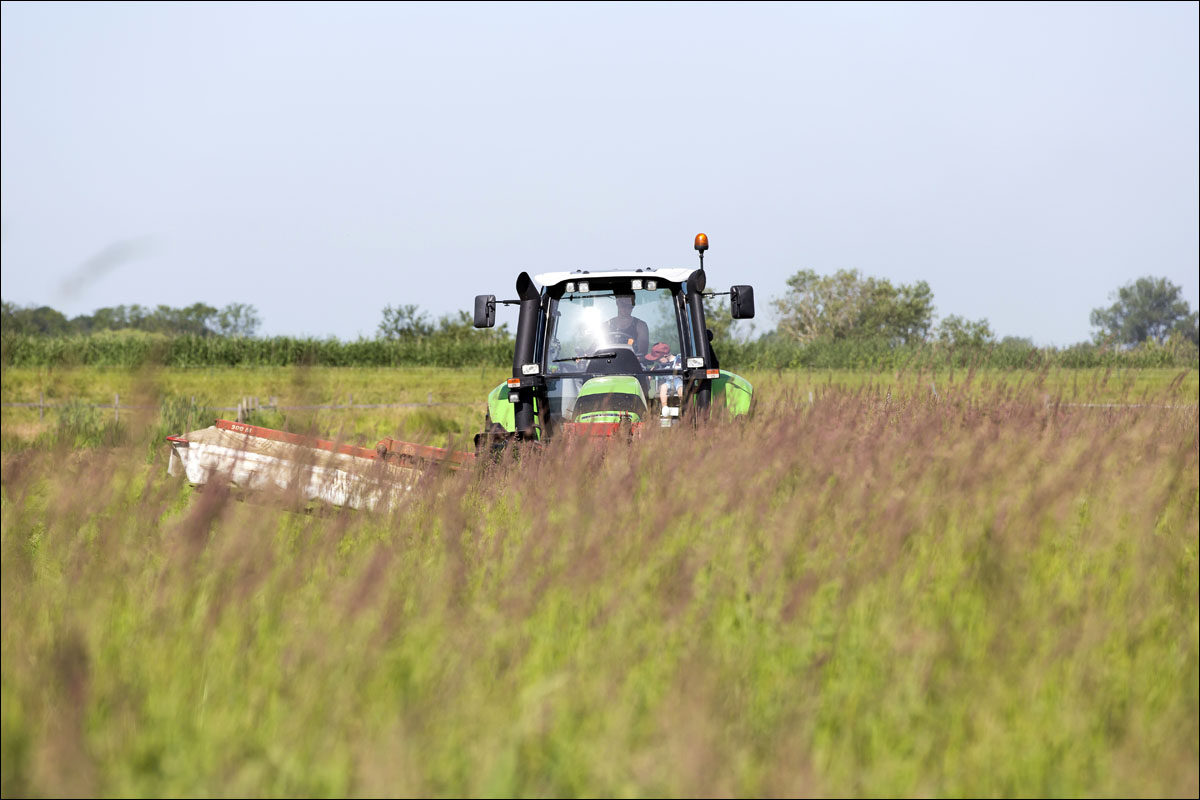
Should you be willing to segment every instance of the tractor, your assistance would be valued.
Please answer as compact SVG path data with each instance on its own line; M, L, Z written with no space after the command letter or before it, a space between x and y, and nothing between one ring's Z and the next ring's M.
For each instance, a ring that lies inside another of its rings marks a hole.
M745 379L719 368L705 319L706 276L702 265L708 237L700 233L694 242L701 259L699 269L649 268L604 271L582 270L517 277L517 299L500 301L490 294L475 298L474 325L481 328L494 327L498 303L519 306L512 376L489 393L485 432L476 436L474 454L386 439L369 448L223 419L206 428L167 438L172 448L168 471L199 487L214 482L247 491L283 492L312 502L356 508L393 508L429 470L465 468L515 442L543 443L557 437L637 437L656 419L661 428L697 421L717 413L744 418L752 409L753 388ZM728 292L733 319L754 317L753 288L734 285Z
M498 301L495 295L477 295L474 305L474 326L481 329L495 326L497 305L518 305L512 376L489 393L485 431L475 437L476 453L517 441L544 442L560 436L610 437L623 433L637 436L646 425L670 427L720 414L737 418L751 413L754 387L742 377L720 369L705 318L704 298L728 293L732 319L752 319L755 312L752 286L735 285L726 293L706 292L707 280L703 262L709 239L702 232L694 238L700 261L698 268L647 268L553 272L531 276L523 271L516 280L516 299Z

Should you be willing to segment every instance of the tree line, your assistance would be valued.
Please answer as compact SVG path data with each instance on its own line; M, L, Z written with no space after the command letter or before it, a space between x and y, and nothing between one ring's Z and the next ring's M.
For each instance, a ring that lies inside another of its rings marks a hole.
M707 300L707 318L724 364L748 367L841 367L928 364L987 363L997 366L1191 365L1197 361L1197 314L1182 297L1182 289L1164 278L1142 277L1113 292L1110 305L1092 311L1093 340L1066 349L1038 348L1027 337L996 337L987 319L971 320L955 314L936 320L933 292L925 280L906 285L844 269L827 276L805 269L789 277L785 294L771 301L779 325L755 337L753 323L732 320L722 298ZM507 325L476 331L466 310L433 319L416 304L385 305L374 338L341 343L334 339L256 336L261 320L255 307L237 302L220 309L199 302L185 308L118 306L71 318L47 306L22 308L3 302L3 365L81 363L117 366L154 362L184 366L211 364L279 365L296 363L339 365L434 364L504 364L511 356L512 335ZM104 331L129 332L113 340L91 336Z
M131 330L177 336L182 335L236 337L251 337L256 335L261 323L259 313L252 304L232 303L220 309L200 302L181 308L159 305L152 308L135 304L101 308L88 315L79 315L72 318L49 306L34 306L20 307L7 301L0 301L2 305L2 324L5 333L45 336L87 335L107 331Z
M771 301L780 322L766 337L804 344L853 340L878 342L895 347L929 343L953 347L984 347L1002 343L1033 346L1025 337L1008 337L998 340L987 319L971 320L952 313L936 323L932 292L925 280L909 285L864 276L856 270L840 270L826 277L805 269L788 278L786 294ZM1198 315L1182 297L1182 289L1164 278L1143 277L1119 289L1110 296L1113 305L1092 310L1093 344L1131 346L1149 342L1164 346L1171 338L1183 343L1198 344Z

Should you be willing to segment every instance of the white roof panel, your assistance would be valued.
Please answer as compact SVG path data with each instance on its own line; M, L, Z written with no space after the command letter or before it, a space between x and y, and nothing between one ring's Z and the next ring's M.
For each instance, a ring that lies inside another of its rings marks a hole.
M576 271L570 272L552 272L535 275L534 280L542 287L552 286L567 280L578 281L598 280L617 277L626 278L658 279L676 283L680 283L687 280L698 268L644 268L640 270L635 269L621 270L591 270L586 273Z

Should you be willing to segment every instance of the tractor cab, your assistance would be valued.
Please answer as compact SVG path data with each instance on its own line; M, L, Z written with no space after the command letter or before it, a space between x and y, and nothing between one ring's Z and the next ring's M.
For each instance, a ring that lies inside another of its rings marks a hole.
M494 326L497 304L519 305L512 377L489 394L486 437L490 441L513 438L543 440L562 434L609 435L618 430L635 431L649 422L668 428L691 414L707 413L715 398L732 414L748 413L753 388L742 378L720 370L705 323L703 301L706 285L699 236L697 242L702 267L563 272L518 276L516 300L498 301L490 294L475 298L475 327ZM753 317L753 289L735 285L730 291L732 317L736 319Z

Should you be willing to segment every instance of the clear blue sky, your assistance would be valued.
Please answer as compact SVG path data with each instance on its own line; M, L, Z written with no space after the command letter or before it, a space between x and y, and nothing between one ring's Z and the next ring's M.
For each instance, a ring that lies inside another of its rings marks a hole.
M2 294L10 302L50 304L72 315L115 304L253 303L264 316L264 333L372 335L384 304L417 303L435 315L470 307L475 293L511 294L516 272L612 266L691 266L693 233L709 233L709 284L752 283L764 312L795 270L853 268L898 282L929 281L939 313L988 318L997 332L1062 345L1089 337L1088 314L1117 287L1144 274L1167 276L1198 307L1200 99L1197 4L442 4L5 4L2 8Z

